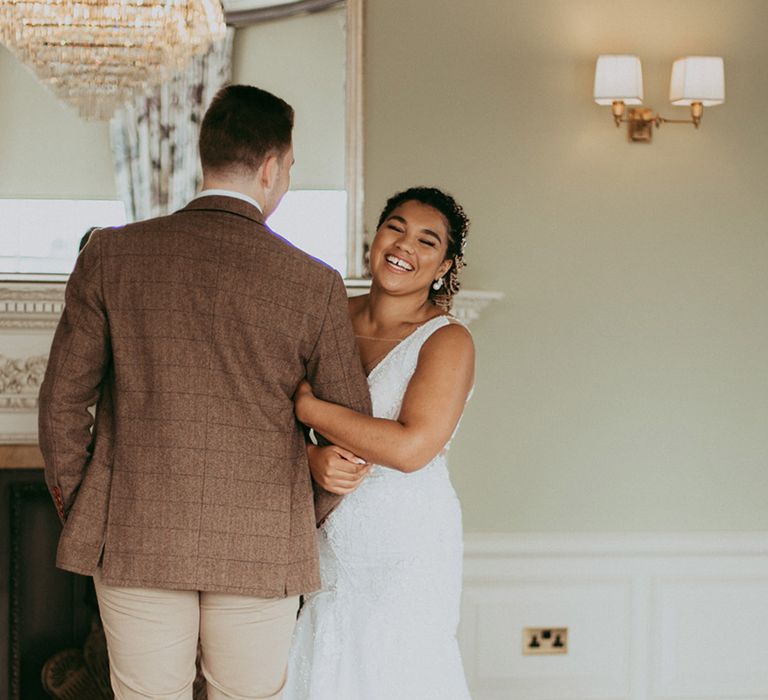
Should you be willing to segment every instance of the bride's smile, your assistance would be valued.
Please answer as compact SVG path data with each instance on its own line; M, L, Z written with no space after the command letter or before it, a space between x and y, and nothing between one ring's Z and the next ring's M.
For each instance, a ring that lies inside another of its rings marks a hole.
M385 256L386 261L397 271L403 270L407 272L413 271L414 269L412 265L406 261L394 255L389 254Z

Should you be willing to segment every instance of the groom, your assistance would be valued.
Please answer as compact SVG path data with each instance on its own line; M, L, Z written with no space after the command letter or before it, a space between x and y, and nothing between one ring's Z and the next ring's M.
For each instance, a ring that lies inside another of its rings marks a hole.
M256 87L234 85L220 90L204 117L199 143L205 189L185 208L169 216L93 232L67 284L65 311L57 328L40 397L40 445L45 458L47 482L63 524L56 565L94 578L108 645L113 689L117 698L191 698L199 636L209 698L279 698L299 595L319 588L313 493L302 432L294 417L292 395L304 376L322 398L369 412L368 391L347 313L345 289L340 275L271 232L264 223L288 189L292 152L293 109L281 99ZM330 494L320 492L316 504L320 519L335 505ZM95 421L87 408L96 404Z

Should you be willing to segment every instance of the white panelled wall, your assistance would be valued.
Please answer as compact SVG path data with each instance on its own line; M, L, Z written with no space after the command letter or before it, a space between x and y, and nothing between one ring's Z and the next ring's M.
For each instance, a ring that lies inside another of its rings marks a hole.
M470 534L466 540L462 620L459 637L473 700L677 700L768 699L768 533L701 534L585 535ZM523 656L523 627L568 627L568 654L552 656Z

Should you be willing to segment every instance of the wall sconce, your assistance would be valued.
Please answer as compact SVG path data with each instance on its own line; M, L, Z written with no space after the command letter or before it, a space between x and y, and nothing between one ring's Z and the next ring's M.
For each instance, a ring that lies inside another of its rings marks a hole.
M722 57L700 56L680 58L673 63L670 85L670 101L675 106L690 105L691 119L685 120L664 118L649 108L642 107L643 95L642 68L639 57L631 55L600 55L597 60L594 87L594 100L601 105L611 105L614 120L617 127L627 122L630 141L651 142L654 125L659 128L662 123L686 123L698 128L702 118L704 107L722 104L725 98L724 83L724 66ZM639 105L626 111L626 105Z

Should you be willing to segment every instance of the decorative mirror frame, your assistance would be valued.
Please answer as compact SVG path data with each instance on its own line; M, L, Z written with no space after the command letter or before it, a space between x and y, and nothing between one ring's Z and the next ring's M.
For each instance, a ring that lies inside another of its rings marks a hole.
M345 139L345 182L347 193L347 215L348 277L362 280L365 270L364 252L365 248L365 238L363 220L364 184L363 112L364 108L363 87L363 45L364 27L363 0L346 0L347 16L346 102Z
M345 128L344 185L347 196L347 225L346 238L347 278L352 286L364 285L365 264L364 260L365 244L363 217L363 39L364 0L298 0L248 9L242 9L226 12L225 17L228 25L237 28L263 22L279 20L303 14L318 12L343 5L346 9L345 18ZM45 283L52 285L65 284L69 274L47 273L0 273L0 284ZM248 6L248 0L231 0L231 7Z
M0 435L0 444L37 444L37 396L44 372L53 333L64 305L65 275L7 275L0 280ZM296 2L228 13L227 22L235 27L329 8L344 3L346 7L346 35L345 184L347 192L347 247L349 287L360 289L368 285L362 278L364 270L363 193L363 0L301 0Z

